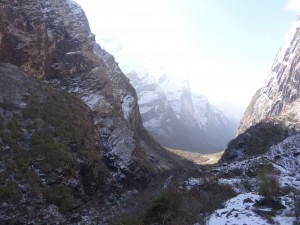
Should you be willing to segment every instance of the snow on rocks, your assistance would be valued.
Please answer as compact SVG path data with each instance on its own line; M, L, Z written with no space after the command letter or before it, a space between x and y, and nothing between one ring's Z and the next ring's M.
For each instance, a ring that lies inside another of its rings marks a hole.
M256 193L257 185L254 178L247 177L246 171L250 171L253 166L255 174L255 167L266 164L272 164L274 168L279 172L278 177L281 188L288 187L300 190L300 179L299 164L300 135L296 134L289 137L277 145L271 147L269 151L262 156L228 164L223 164L217 167L214 171L217 171L217 174L223 173L231 176L231 178L221 178L217 181L221 184L229 184L239 195L225 202L225 207L217 210L210 215L207 221L207 225L224 224L235 224L239 225L250 224L277 224L292 225L296 223L295 211L295 207L292 193L282 194L278 199L285 209L277 210L272 209L267 206L259 206L254 204L263 198ZM247 180L251 187L252 192L246 191L242 184L243 180ZM234 171L240 170L238 176L234 176ZM192 180L195 178L189 178Z
M222 178L217 181L221 184L230 185L236 193L240 193L242 192L241 183L242 180L240 178L226 179Z
M186 181L183 184L183 188L187 190L188 191L189 191L193 188L197 186L199 186L205 183L207 181L203 178L196 178L192 177L190 178Z
M126 95L123 99L122 108L123 114L125 119L128 120L132 111L132 109L135 105L135 98L133 96L129 94L130 95Z
M229 200L225 203L225 207L222 209L216 210L209 218L206 225L229 224L242 225L248 224L247 225L257 224L255 225L264 225L269 224L265 219L261 218L258 214L253 211L253 205L255 201L260 199L259 195L252 193L247 193L245 194L241 194Z
M298 175L299 177L300 173L299 169L300 157L300 135L296 134L289 137L279 144L270 148L270 152L269 150L265 155L268 159L272 160L277 168L283 173L294 173Z
M296 218L293 215L292 198L288 196L281 197L281 203L287 208L276 212L270 208L255 207L255 203L261 199L261 196L254 193L243 193L227 201L224 208L216 210L213 214L209 216L206 225L226 224L231 225L248 225L257 224L262 225L271 224L288 225L292 225L296 222ZM271 218L268 217L268 215L275 215L275 216Z
M89 108L93 109L97 106L101 99L102 98L103 98L102 96L93 94L88 95L84 96L83 95L82 99L88 106Z
M300 42L300 22L299 17L296 20L292 25L289 30L285 40L281 48L278 52L263 87L257 91L252 100L241 121L238 133L241 134L249 127L256 124L270 116L279 116L283 115L285 116L284 120L288 120L289 116L295 116L293 115L284 115L287 110L296 109L295 114L299 113L299 62L300 56L299 52ZM298 102L295 106L295 102Z
M169 176L166 180L164 184L163 189L165 189L169 188L172 180L174 176L173 174Z

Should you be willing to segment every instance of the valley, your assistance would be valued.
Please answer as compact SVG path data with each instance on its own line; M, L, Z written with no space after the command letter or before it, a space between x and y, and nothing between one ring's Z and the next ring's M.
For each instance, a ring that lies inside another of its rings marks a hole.
M191 152L182 150L178 150L169 148L167 148L167 150L183 158L184 159L191 161L198 165L209 165L216 164L221 158L223 154L223 152L214 153L208 154L203 154L196 152Z
M165 74L157 78L145 71L141 69L141 72L132 70L126 73L126 75L137 92L139 108L144 126L147 130L157 142L166 147L201 153L213 153L221 151L225 149L227 144L234 136L238 126L239 117L228 116L217 107L210 103L206 96L193 93L190 88L189 81L178 82L171 78Z
M0 5L0 224L142 225L240 225L265 224L294 225L300 224L300 52L300 15L293 23L286 39L276 56L265 83L254 95L238 125L238 121L242 110L232 110L236 106L223 104L224 112L210 102L206 96L193 93L189 81L179 82L173 80L167 73L154 77L147 71L122 68L114 57L97 43L85 13L79 4L72 0L43 0L21 1L1 0Z

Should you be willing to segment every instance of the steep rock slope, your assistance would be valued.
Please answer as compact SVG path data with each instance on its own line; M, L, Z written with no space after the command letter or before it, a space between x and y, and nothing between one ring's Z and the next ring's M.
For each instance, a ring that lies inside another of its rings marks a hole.
M246 110L239 127L238 133L238 137L230 143L222 158L223 161L228 161L240 159L250 156L255 156L265 153L271 146L279 143L289 136L299 132L300 127L299 122L300 114L298 109L300 104L299 93L300 81L299 77L300 69L300 53L299 49L300 43L300 16L296 20L292 25L289 31L285 41L282 47L279 51L276 57L266 80L265 86L258 90L255 94Z
M225 208L217 210L210 216L208 224L230 223L235 224L240 224L249 221L258 224L299 224L300 195L299 176L299 141L300 123L299 106L300 102L299 95L299 82L300 54L299 49L300 35L299 31L300 27L300 17L298 17L291 27L286 40L276 57L274 63L266 81L266 85L256 92L242 119L239 129L239 134L229 145L221 159L217 173L223 171L228 176L220 182L227 183L236 188L238 196L226 202Z
M0 60L17 65L29 74L45 80L58 90L70 92L83 100L93 112L93 120L99 135L98 145L104 149L100 154L108 167L116 178L123 183L140 184L145 180L150 172L173 168L174 164L160 147L152 140L144 129L141 122L135 92L111 55L104 51L95 41L94 36L91 32L85 14L78 4L71 0L57 0L9 1L3 0L1 4L0 27L1 31L0 42Z
M295 102L299 98L300 84L300 53L299 49L300 43L300 17L298 17L291 27L284 43L277 55L275 59L272 67L269 73L264 87L257 91L251 101L241 121L239 129L239 133L241 133L251 126L256 124L269 116L276 116L285 114L286 117L299 115L298 111L293 109L291 113L291 108L295 109L295 105L291 107L291 103ZM287 115L288 111L290 115Z
M138 94L140 111L142 118L144 127L149 131L151 135L163 145L168 146L168 143L173 143L173 147L177 145L176 141L172 140L171 135L179 129L173 121L176 120L176 116L163 91L156 83L153 77L152 77L147 74L137 74L136 72L132 72L125 75L129 78L131 83L135 88Z
M126 74L132 84L136 89L139 100L139 105L144 126L157 141L161 144L168 147L186 150L203 152L204 153L220 151L224 149L230 139L234 136L235 130L234 124L222 114L222 112L210 104L205 96L196 95L191 92L188 83L179 83L172 81L168 76L162 76L156 81L154 77L145 72L141 72L131 71Z
M0 195L1 204L0 209L0 224L7 224L34 223L51 222L66 223L71 220L90 207L98 207L97 204L92 203L91 198L101 203L110 192L109 186L116 188L117 184L99 157L99 151L103 148L98 145L99 135L95 130L91 111L81 100L68 93L59 93L48 85L42 83L26 74L17 67L10 64L0 63L0 87L1 91L0 100ZM63 213L68 213L69 217L63 217Z

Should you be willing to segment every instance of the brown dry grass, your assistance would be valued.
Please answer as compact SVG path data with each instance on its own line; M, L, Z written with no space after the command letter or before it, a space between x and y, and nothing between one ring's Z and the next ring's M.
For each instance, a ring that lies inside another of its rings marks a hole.
M179 156L184 159L191 161L199 165L209 165L216 164L219 160L223 154L225 152L221 152L209 154L203 154L196 152L192 152L174 149L169 148L165 148L169 151Z

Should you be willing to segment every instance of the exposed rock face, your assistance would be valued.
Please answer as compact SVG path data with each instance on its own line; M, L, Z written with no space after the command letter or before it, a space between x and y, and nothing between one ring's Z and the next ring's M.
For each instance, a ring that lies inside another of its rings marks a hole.
M300 45L300 17L298 17L291 27L286 40L276 57L264 87L263 87L256 92L241 121L237 138L230 143L222 158L223 161L242 159L246 157L260 155L266 152L271 146L279 143L292 134L299 133L300 129L299 119L300 119L299 107L300 101L299 95L300 91L300 53L299 49Z
M252 125L256 124L269 116L276 116L286 114L288 110L291 113L291 103L295 102L299 98L300 86L300 53L299 49L300 45L300 17L298 17L291 27L284 44L280 50L279 50L265 84L265 86L256 92L241 121L239 129L239 133L243 132ZM294 114L300 114L296 110L292 110Z
M70 222L82 221L87 224L103 222L104 218L100 211L101 202L107 193L120 194L127 189L139 189L146 186L151 174L175 168L177 164L169 158L169 154L149 136L142 124L135 91L112 57L96 43L84 13L78 4L71 0L46 0L18 1L2 0L0 4L0 61L5 63L0 63L0 123L0 148L2 152L0 162L0 190L1 206L0 221L22 223L48 221L55 217L54 223L66 224ZM29 211L33 211L26 218L23 214ZM10 188L12 195L6 196ZM76 216L75 210L82 214ZM72 214L63 214L72 210ZM78 206L83 206L78 211ZM42 84L41 80L48 84Z
M99 135L95 130L91 111L81 100L68 93L59 93L51 87L26 74L17 67L10 64L0 63L0 86L1 90L0 103L0 195L1 202L0 209L0 224L10 223L15 224L32 222L36 224L57 222L67 224L72 217L77 215L74 210L81 213L90 207L100 207L88 201L94 199L101 203L105 198L117 184L107 169L99 156L102 147L98 145ZM62 216L68 212L69 217Z
M204 153L220 151L224 149L230 139L234 136L235 130L234 124L222 114L222 112L210 104L205 96L196 95L191 92L188 83L178 83L173 81L166 76L160 77L158 81L147 73L139 73L132 71L126 74L132 84L136 89L138 96L140 110L144 126L159 143L165 146L178 149L203 152Z
M99 145L103 147L103 159L116 177L121 181L130 176L134 182L146 178L146 174L152 171L173 168L173 163L168 160L162 149L149 138L142 125L139 114L135 91L119 68L113 57L102 49L95 41L94 36L91 32L85 14L78 4L70 0L36 0L32 1L1 1L1 25L0 60L11 63L20 67L30 75L45 79L57 89L73 93L85 102L93 112L93 118L97 131L100 135ZM153 156L156 160L149 162Z
M216 213L209 219L208 224L218 224L225 220L234 225L243 218L247 221L253 221L258 224L270 224L274 223L283 224L288 224L299 223L298 210L299 206L298 202L300 186L299 185L299 149L300 115L299 111L300 101L299 94L300 88L300 54L299 50L300 44L300 16L292 25L285 43L276 56L274 63L266 81L265 86L256 92L242 119L239 129L239 134L229 145L222 157L218 171L226 171L228 168L241 169L237 176L234 174L232 181L227 180L226 183L234 183L241 194L235 199L233 199L225 204L227 208L221 210ZM269 215L269 219L264 221L267 218L260 213L256 214L260 210L272 207L274 215ZM218 216L231 210L235 210L236 206L242 208L233 216L229 215L223 216ZM243 198L250 195L253 203L246 206L244 198L243 204L240 203ZM269 204L267 199L271 199L270 194L274 202L274 198L279 204L275 207L275 203ZM245 181L247 182L247 186L237 187ZM297 203L295 204L284 204L289 201ZM255 201L256 196L261 200ZM270 190L267 194L263 191ZM267 180L273 180L272 184ZM288 214L282 213L283 211L288 212ZM283 210L278 210L281 208L286 208ZM229 170L225 173L230 174ZM256 209L251 212L254 207Z

